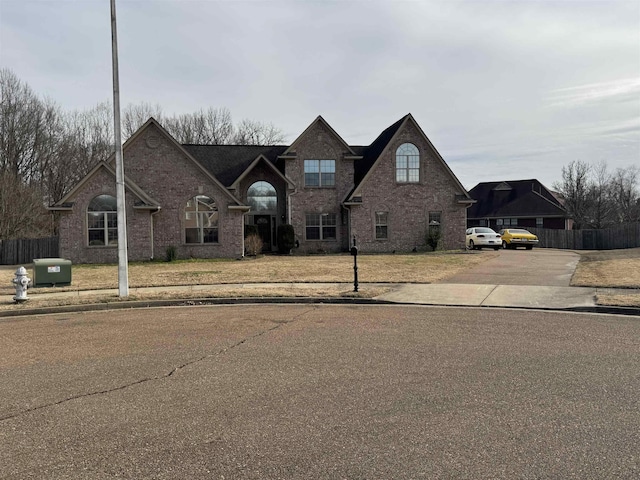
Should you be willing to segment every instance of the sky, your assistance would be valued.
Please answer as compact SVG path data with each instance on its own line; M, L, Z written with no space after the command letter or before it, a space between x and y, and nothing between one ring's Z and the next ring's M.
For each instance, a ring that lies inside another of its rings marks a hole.
M159 105L166 116L210 108L228 108L236 122L246 118L272 124L281 129L290 143L320 114L350 145L368 145L388 126L410 112L463 185L469 190L479 182L537 178L549 187L561 179L562 167L577 159L595 165L604 161L611 170L640 164L640 0L493 1L295 0L116 0L121 105L145 103ZM112 99L110 0L0 0L0 68L8 68L40 95L58 103L64 110L83 110Z

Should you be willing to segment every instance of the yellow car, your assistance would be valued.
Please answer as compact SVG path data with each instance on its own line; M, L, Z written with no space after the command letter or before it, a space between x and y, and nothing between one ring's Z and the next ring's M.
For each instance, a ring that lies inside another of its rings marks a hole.
M498 232L502 238L502 245L503 249L514 248L521 246L525 247L527 250L531 250L534 246L538 244L538 240L537 236L526 230L522 229L503 229Z

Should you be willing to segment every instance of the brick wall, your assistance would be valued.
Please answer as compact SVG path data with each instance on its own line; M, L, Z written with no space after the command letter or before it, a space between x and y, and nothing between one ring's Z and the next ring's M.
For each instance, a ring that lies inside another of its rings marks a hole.
M242 229L243 213L235 211L229 211L228 207L235 204L223 188L213 181L152 124L127 147L123 155L125 175L161 205L161 210L153 216L153 247L151 243L151 213L147 210L134 210L133 203L136 198L130 191L126 193L128 248L128 256L131 261L149 260L153 254L155 258L164 258L168 246L175 246L178 258L191 258L240 257L243 253ZM86 211L89 202L97 195L104 193L115 196L115 178L103 169L87 182L73 199L73 212L61 215L60 228L60 254L78 263L108 263L117 261L117 247L89 247L87 242ZM219 243L202 245L186 244L184 238L184 209L187 201L199 193L214 198L219 211Z
M240 201L246 202L246 191L253 182L263 180L272 184L278 192L277 224L287 222L289 213L300 246L296 253L336 252L345 251L350 247L351 233L355 234L362 252L408 251L425 248L428 228L429 212L441 212L442 247L448 249L463 248L466 223L466 207L456 202L455 196L464 193L418 128L408 121L386 150L361 187L362 204L350 207L350 212L341 204L354 187L354 160L345 158L350 152L340 139L321 121L316 121L294 144L296 158L286 160L286 174L296 186L296 193L290 197L291 212L287 211L286 183L264 164L259 164L241 181L235 194ZM175 247L179 258L240 257L243 253L243 234L244 213L227 208L237 204L224 188L212 179L152 123L128 144L124 153L124 174L162 207L153 215L147 210L134 209L134 195L129 191L126 198L130 260L147 260L152 257L163 259L169 246ZM103 168L89 179L71 201L75 202L72 213L62 213L60 224L60 254L76 263L117 262L117 247L88 247L87 242L86 210L91 199L103 192L115 196L115 178ZM219 243L202 245L186 244L184 238L184 209L187 201L196 195L205 195L214 199L219 210ZM414 143L420 151L420 182L415 184L395 183L395 150L404 142ZM304 159L335 160L335 187L306 187L304 179ZM307 240L305 230L306 214L334 213L337 221L335 240ZM375 239L375 215L377 211L388 212L388 238L380 241Z
M361 252L372 252L411 251L415 248L422 249L426 247L429 211L441 211L442 246L447 249L464 248L464 234L466 227L466 207L456 202L455 195L463 193L428 143L412 123L408 122L403 130L399 132L395 140L383 151L381 159L370 173L369 178L361 185L362 205L351 207L351 226ZM400 145L407 142L415 144L420 153L420 183L396 183L395 152ZM375 211L388 212L388 240L375 240Z
M334 252L345 251L348 247L348 226L346 214L341 207L342 202L353 187L354 175L353 160L345 159L346 149L342 142L321 122L316 122L302 137L298 139L295 146L296 158L287 160L286 167L286 174L294 183L297 187L297 193L291 197L291 216L297 240L301 243L296 252L301 253ZM305 187L304 174L304 159L324 160L333 158L336 162L335 181L335 187ZM335 213L337 218L336 240L307 240L305 232L305 216L309 213Z
M84 187L73 199L73 212L65 212L61 214L59 226L60 246L60 257L70 259L74 263L112 263L117 262L118 251L117 246L89 246L87 230L87 209L92 199L98 195L107 194L116 197L114 176L105 169L101 169L85 183ZM125 197L127 224L128 254L129 260L148 260L151 254L150 237L150 220L148 211L133 210L134 196L128 191Z

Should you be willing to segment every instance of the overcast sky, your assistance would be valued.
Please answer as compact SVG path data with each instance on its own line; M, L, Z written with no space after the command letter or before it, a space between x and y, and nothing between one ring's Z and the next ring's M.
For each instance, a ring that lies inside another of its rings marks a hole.
M537 178L549 187L561 178L561 167L576 159L594 164L604 160L612 170L640 163L640 1L523 1L335 1L117 0L121 105L143 102L160 105L165 115L193 112L206 107L228 107L236 121L246 118L274 124L282 130L290 143L320 114L351 145L369 145L381 131L410 112L466 188L471 189L477 182ZM64 110L85 109L112 98L110 15L109 0L0 0L0 66L10 69L36 92L57 102Z

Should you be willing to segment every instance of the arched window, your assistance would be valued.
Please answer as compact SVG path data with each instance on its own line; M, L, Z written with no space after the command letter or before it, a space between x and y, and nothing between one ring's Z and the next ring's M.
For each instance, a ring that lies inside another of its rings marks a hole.
M117 207L116 198L110 195L105 195L96 196L90 203L87 210L88 246L117 246Z
M185 242L192 244L218 243L218 228L219 220L218 209L213 199L203 195L198 195L188 200L185 209Z
M249 188L247 194L247 201L253 211L260 212L271 212L276 213L277 207L277 194L275 188L270 183L263 181L259 181L252 184Z
M420 158L418 148L414 145L410 143L403 143L396 151L396 181L399 183L416 183L420 181Z

